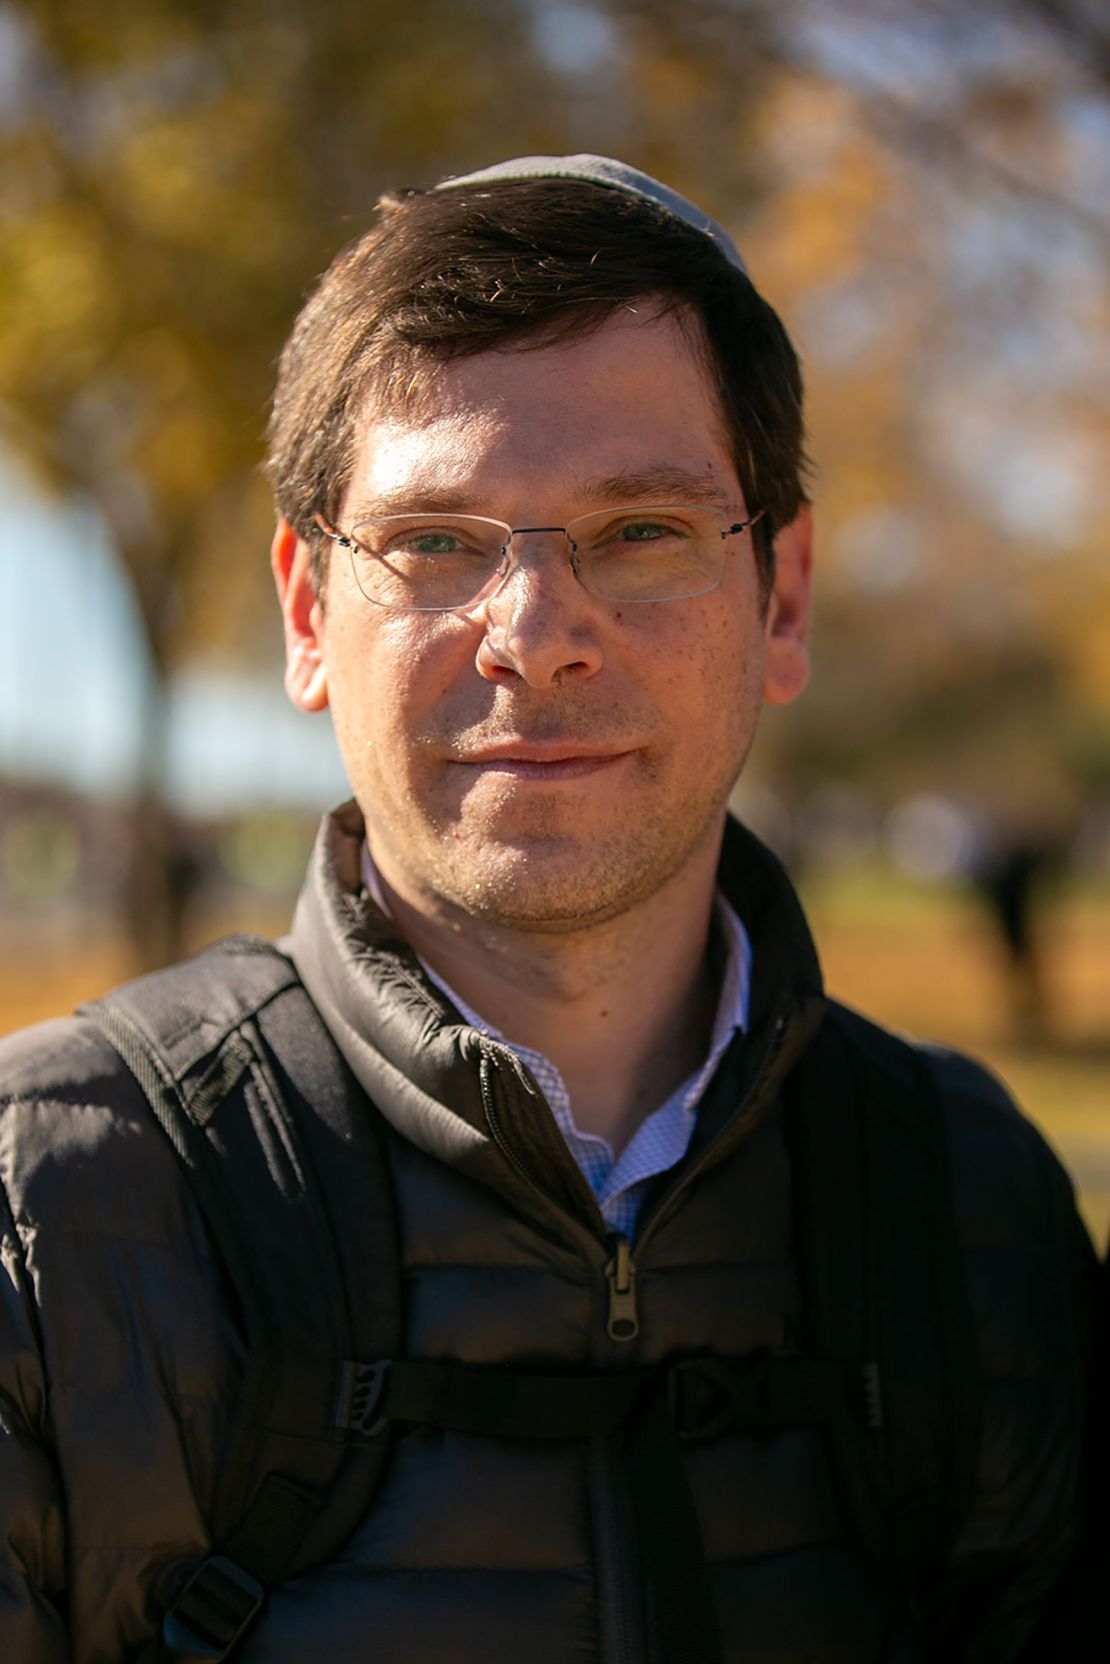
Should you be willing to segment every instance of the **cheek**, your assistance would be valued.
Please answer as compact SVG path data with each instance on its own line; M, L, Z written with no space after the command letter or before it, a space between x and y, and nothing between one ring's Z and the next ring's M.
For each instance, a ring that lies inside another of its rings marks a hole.
M664 650L653 656L651 679L667 704L708 721L726 721L741 714L752 699L751 689L762 680L764 649L762 633L732 609L706 607L702 614L679 615Z
M328 636L327 654L330 701L344 760L349 746L378 753L382 768L403 765L406 738L420 736L427 726L428 715L452 686L451 667L458 655L452 632L440 617L382 612L370 617L346 616Z

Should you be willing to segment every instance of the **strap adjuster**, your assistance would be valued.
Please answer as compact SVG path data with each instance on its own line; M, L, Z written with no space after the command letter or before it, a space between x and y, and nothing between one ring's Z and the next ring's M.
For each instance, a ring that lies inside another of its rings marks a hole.
M340 1370L334 1421L335 1426L363 1438L374 1439L384 1431L389 1418L379 1413L390 1372L391 1360L380 1360L372 1363L345 1360Z
M707 1358L678 1360L667 1370L667 1408L677 1437L684 1442L708 1441L718 1437L743 1416L746 1426L759 1432L767 1410L767 1359L752 1358L741 1373L721 1359Z
M873 1429L882 1426L881 1387L876 1366L845 1365L835 1361L763 1352L731 1360L711 1356L678 1360L667 1369L667 1406L678 1439L686 1441L711 1440L736 1427L763 1438L780 1429L864 1422Z
M217 1664L224 1659L259 1612L265 1600L265 1591L261 1583L226 1556L212 1555L198 1566L166 1613L162 1625L163 1644L174 1664Z

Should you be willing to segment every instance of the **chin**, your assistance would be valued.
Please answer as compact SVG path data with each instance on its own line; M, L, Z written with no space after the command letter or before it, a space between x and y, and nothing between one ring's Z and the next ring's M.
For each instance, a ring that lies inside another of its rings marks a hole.
M652 859L653 852L639 842L623 845L566 835L510 842L455 843L445 854L434 876L433 887L443 900L475 918L504 928L558 933L595 926L622 914L662 886L674 870L674 864Z

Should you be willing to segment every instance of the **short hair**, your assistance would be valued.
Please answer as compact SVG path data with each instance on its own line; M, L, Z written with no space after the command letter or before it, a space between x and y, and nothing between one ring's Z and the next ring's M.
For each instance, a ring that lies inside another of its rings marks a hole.
M713 240L644 198L587 182L545 179L390 193L380 200L377 224L338 255L304 306L282 353L270 425L266 470L279 510L313 549L313 574L318 594L323 587L325 539L318 535L315 516L334 524L353 467L360 418L371 400L392 411L418 400L437 364L496 349L537 347L585 335L632 302L656 301L660 310L691 319L721 404L725 430L749 512L764 511L755 531L756 556L765 595L773 575L773 535L793 520L805 499L803 391L798 357L777 314Z

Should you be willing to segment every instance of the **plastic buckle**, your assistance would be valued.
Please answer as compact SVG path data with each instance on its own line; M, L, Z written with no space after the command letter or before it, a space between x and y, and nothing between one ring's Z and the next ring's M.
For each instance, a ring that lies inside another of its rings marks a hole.
M199 1565L165 1614L162 1627L162 1642L173 1664L217 1664L226 1657L260 1610L265 1600L265 1591L261 1583L231 1560L214 1554Z
M866 1362L862 1367L863 1405L863 1413L866 1426L873 1431L880 1431L884 1425L884 1408L881 1373L878 1364L874 1362Z
M678 1438L685 1442L707 1441L718 1437L741 1419L750 1430L761 1431L766 1420L767 1401L767 1359L754 1358L739 1379L734 1367L714 1358L680 1360L670 1366L667 1376L667 1402L669 1415Z
M388 1418L378 1413L389 1375L391 1360L381 1360L371 1364L345 1360L341 1367L334 1425L361 1437L373 1438L382 1433L387 1425Z

